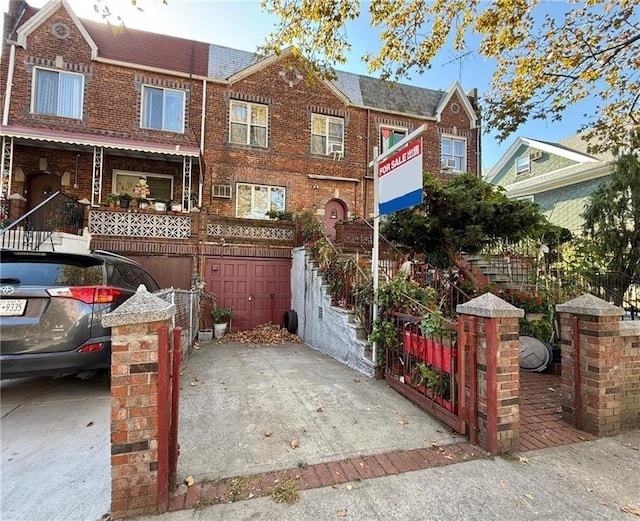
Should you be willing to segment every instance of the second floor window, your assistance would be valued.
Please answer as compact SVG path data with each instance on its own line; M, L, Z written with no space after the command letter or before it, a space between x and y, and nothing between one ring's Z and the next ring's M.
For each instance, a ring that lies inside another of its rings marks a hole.
M78 119L82 118L84 75L41 69L35 69L35 74L33 104L33 112L43 114Z
M466 162L466 140L462 138L457 138L449 136L441 136L441 163L442 169L458 173L465 172L467 167Z
M530 173L530 159L528 154L517 158L515 162L516 175L522 175Z
M237 188L236 217L240 218L261 219L266 219L269 211L285 211L285 188L281 187L238 183Z
M265 147L267 146L267 119L268 113L267 106L236 101L232 101L230 105L230 125L229 142L237 144L242 144Z
M311 124L311 154L329 155L338 153L344 154L344 120L339 118L313 114Z
M184 114L185 96L183 91L144 86L142 93L142 127L152 129L163 130L184 133Z
M403 129L384 127L380 127L380 153L384 153L407 136L407 129Z

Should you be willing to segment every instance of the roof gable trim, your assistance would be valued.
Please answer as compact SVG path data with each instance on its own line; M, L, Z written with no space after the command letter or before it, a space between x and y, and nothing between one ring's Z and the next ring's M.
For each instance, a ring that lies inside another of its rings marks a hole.
M283 57L292 55L293 51L293 47L288 47L279 55L273 54L257 62L234 74L228 78L228 83L232 84L236 82L260 71L271 65L275 64ZM351 105L351 100L331 82L324 78L322 78L322 83L342 101L346 105Z
M97 46L79 19L72 10L65 0L52 0L42 8L22 26L17 31L17 40L19 45L26 49L28 36L38 28L52 15L61 7L64 8L91 49L91 59L94 60L98 57L98 50Z
M524 137L518 137L502 156L500 160L489 172L485 179L487 182L491 183L507 164L513 160L519 148L523 145L574 161L579 164L592 163L599 163L599 160L589 155L577 151L567 150L566 148L555 146L551 144Z
M469 118L470 122L470 128L472 129L476 128L477 122L477 115L472 106L468 96L464 91L460 82L456 81L448 90L445 96L440 101L435 112L438 123L441 119L441 114L456 92L462 103L463 107Z

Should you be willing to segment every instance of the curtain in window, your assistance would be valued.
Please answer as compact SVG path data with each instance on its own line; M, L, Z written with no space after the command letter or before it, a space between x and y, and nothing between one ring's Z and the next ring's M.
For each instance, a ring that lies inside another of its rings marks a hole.
M39 70L36 73L35 112L42 114L56 115L58 94L58 73L53 71Z
M59 78L58 116L81 119L82 115L83 87L83 78L75 74L64 74L60 73Z
M144 95L143 102L143 126L149 128L162 129L162 115L163 93L161 89L145 87L143 90Z
M183 114L184 110L183 97L183 92L164 90L165 99L164 122L164 129L179 132L183 132Z

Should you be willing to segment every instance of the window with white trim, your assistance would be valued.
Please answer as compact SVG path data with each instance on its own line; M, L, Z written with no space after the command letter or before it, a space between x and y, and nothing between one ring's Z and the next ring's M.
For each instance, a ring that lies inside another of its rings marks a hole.
M530 161L529 154L516 158L515 163L516 176L527 174L530 172Z
M263 147L267 147L268 123L268 107L264 105L242 102L233 100L230 104L230 120L229 139L230 143L258 146Z
M311 153L319 155L328 155L338 152L342 154L344 150L344 119L316 114L312 114L311 123Z
M466 154L467 143L465 138L443 135L441 138L441 165L443 169L451 171L455 173L461 173L467 171Z
M150 200L163 201L168 201L173 199L173 175L129 171L113 170L112 191L119 194L126 193L134 197L140 197L134 192L134 188L138 183L141 178L146 179L149 190L149 194L146 198Z
M141 112L142 116L141 126L144 128L184 133L185 92L178 90L147 86L143 86L142 91L142 108Z
M281 187L238 183L236 193L236 217L240 218L259 219L264 219L268 218L267 214L271 211L285 211L285 188Z
M36 113L76 119L82 119L83 107L84 75L38 68L34 68L34 72L32 112Z
M379 140L380 144L380 154L385 152L407 136L408 132L407 128L399 128L380 126L380 136Z

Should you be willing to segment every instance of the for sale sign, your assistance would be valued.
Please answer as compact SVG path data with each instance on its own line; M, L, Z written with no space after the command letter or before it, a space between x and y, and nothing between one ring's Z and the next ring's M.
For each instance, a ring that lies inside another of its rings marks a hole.
M381 162L378 167L379 214L384 215L422 203L422 137L411 142L406 146Z

